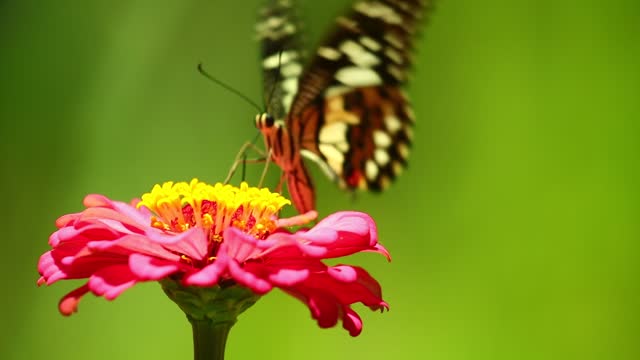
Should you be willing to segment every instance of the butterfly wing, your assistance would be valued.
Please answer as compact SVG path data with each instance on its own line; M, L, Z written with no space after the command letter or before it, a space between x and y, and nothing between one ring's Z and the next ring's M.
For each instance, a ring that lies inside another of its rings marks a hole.
M357 0L347 15L338 18L334 29L316 51L300 78L299 85L288 116L288 127L293 127L297 121L306 130L300 145L304 148L304 155L319 163L323 169L343 187L354 189L382 190L406 167L412 135L413 116L409 101L400 88L407 82L407 73L411 65L411 53L417 25L428 6L424 0ZM306 116L310 109L315 109L319 116ZM304 124L313 118L318 124Z
M293 203L300 214L315 209L315 195L311 179L300 157L299 150L294 144L291 130L284 126L284 119L289 110L294 97L298 89L298 81L303 68L304 54L301 37L301 24L290 0L268 0L260 12L256 30L261 46L262 65L264 85L263 92L269 115L273 117L277 123L259 127L265 138L266 147L271 151L273 160L283 169L283 178L286 182Z
M298 81L303 68L302 64L305 58L301 38L301 23L290 0L269 0L259 13L259 17L256 27L256 33L261 45L261 52L263 76L263 92L265 103L268 107L268 113L278 120L282 120L289 110L293 99L298 89Z

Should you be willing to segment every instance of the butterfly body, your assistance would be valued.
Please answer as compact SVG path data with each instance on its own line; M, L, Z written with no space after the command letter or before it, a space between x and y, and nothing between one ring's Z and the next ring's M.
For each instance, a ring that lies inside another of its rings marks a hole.
M261 13L257 31L262 44L262 63L269 113L257 116L256 125L262 133L272 161L281 168L293 202L300 213L315 209L315 197L312 182L302 158L307 158L318 164L328 177L342 188L350 190L384 190L406 167L412 136L414 118L407 98L400 88L406 81L410 60L411 42L416 24L426 6L421 0L359 0L354 3L349 13L337 19L335 28L310 57L310 61L303 65L306 55L299 37L300 23L297 19L290 0L271 0Z
M256 115L256 126L262 133L266 147L269 151L270 160L280 167L283 173L283 178L287 184L293 202L298 212L305 213L315 209L315 198L313 194L313 186L310 177L302 159L301 129L298 125L289 128L280 123L275 122L273 118L267 114ZM294 122L296 125L300 122Z

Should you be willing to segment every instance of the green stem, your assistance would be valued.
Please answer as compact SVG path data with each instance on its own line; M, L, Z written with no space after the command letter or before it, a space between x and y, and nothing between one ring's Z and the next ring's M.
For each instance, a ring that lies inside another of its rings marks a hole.
M190 319L191 321L193 333L194 355L194 360L223 360L224 358L225 346L228 334L234 323L226 322L222 323L209 320L200 320Z

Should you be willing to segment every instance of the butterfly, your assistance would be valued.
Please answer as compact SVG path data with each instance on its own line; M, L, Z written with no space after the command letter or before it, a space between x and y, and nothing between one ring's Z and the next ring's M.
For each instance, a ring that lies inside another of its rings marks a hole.
M315 208L315 194L313 184L303 158L309 159L318 164L325 174L342 188L380 191L386 188L406 167L413 135L414 116L406 95L400 87L406 83L416 29L429 4L420 0L361 0L354 2L346 14L337 18L334 27L310 56L306 54L301 38L301 25L291 0L270 0L260 12L256 30L261 46L264 93L268 98L267 112L256 116L256 126L261 132L271 161L283 170L281 182L286 181L293 204L299 213L305 213Z

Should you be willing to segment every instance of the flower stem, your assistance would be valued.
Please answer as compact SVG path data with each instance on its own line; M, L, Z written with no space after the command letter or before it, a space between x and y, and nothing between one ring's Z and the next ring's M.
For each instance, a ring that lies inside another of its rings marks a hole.
M222 323L209 320L201 320L189 319L192 325L194 350L194 360L223 360L224 358L225 346L228 334L233 324L232 322L226 322Z

